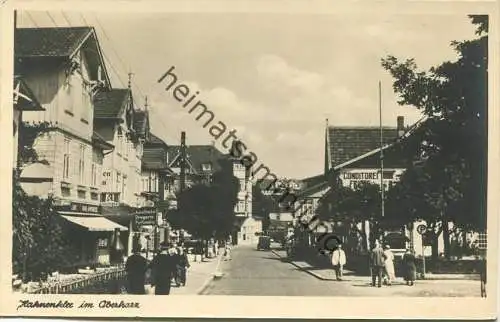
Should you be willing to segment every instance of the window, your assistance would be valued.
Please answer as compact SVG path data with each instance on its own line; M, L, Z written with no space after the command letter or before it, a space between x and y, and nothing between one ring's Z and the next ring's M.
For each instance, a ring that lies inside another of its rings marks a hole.
M71 196L71 192L69 188L61 188L61 195L64 197L69 197Z
M117 153L121 155L123 151L123 136L122 129L120 128L118 128L117 139Z
M90 117L89 116L90 109L92 108L90 102L89 94L88 90L88 86L82 78L82 91L81 106L82 112L81 116L83 120L88 121Z
M64 145L63 150L64 148L63 165L63 177L64 179L68 179L69 177L70 157L70 140L69 138L65 138L64 141Z
M82 143L80 146L79 157L79 168L78 166L79 172L79 180L80 184L85 184L85 147Z
M129 152L130 142L128 137L125 138L124 154L125 158L128 158L129 154Z
M94 187L98 186L97 185L97 165L94 163L93 162L91 169L91 185Z
M121 191L123 197L121 198L124 198L126 193L126 186L127 176L123 176Z
M121 191L121 174L119 173L117 173L116 186L116 190L114 191Z
M202 170L205 171L211 171L212 169L212 167L210 163L204 163L206 164L202 164Z

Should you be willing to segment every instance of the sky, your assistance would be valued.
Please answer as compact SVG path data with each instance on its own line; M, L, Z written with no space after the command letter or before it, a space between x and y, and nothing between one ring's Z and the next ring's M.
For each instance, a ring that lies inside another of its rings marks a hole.
M474 27L465 15L407 15L373 14L367 15L260 13L154 13L50 12L30 12L18 13L18 27L94 26L104 53L108 71L115 88L127 87L128 72L132 72L134 97L139 105L143 105L145 95L148 99L152 132L171 145L180 144L180 131L186 131L187 145L214 143L223 153L227 152L197 120L157 80L174 65L178 83L185 83L191 92L200 91L198 97L215 115L215 121L221 121L239 137L252 152L278 176L298 179L321 174L324 168L324 143L326 120L330 126L379 126L378 82L382 81L382 121L384 126L396 126L396 116L403 115L408 126L422 117L415 108L398 106L397 97L392 88L393 79L381 66L381 58L392 55L400 59L414 58L422 70L458 58L450 46L452 40L474 39Z

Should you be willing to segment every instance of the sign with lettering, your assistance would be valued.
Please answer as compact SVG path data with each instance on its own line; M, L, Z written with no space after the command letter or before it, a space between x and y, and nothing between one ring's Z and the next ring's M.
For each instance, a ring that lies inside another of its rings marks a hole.
M368 169L346 169L342 170L340 174L340 178L344 186L349 187L352 189L357 189L364 184L368 183L380 185L381 175L380 169ZM393 183L398 181L400 176L404 171L404 169L384 169L383 175L384 185L386 190Z
M80 203L71 203L70 208L71 206L71 211L79 212L98 213L99 213L99 206L95 205L84 204Z
M379 178L379 172L377 169L376 171L366 172L344 172L342 176L343 179L352 180L368 180L366 181L373 180L378 180Z
M137 226L156 225L157 223L157 212L156 208L150 207L146 207L138 209L137 210L133 212L135 218L135 222Z
M59 211L67 211L84 213L95 214L100 214L100 206L96 205L81 203L73 202L68 203L63 203L59 206L55 208Z
M148 225L154 226L156 223L156 214L136 214L135 217L135 222L137 226L150 226Z

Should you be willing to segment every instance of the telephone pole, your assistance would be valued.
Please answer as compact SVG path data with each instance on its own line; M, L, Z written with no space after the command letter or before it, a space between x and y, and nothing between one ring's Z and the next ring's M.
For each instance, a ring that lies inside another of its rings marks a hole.
M185 189L186 183L186 141L185 143L186 138L186 134L183 130L181 133L181 140L180 155L181 159L180 168L180 190L182 193Z

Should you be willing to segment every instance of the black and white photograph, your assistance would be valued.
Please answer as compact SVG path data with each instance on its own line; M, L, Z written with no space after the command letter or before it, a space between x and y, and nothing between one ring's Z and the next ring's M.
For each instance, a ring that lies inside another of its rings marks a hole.
M6 144L2 159L13 180L2 183L12 189L12 220L2 236L12 252L2 252L16 311L42 312L71 310L130 310L143 313L145 302L166 303L175 297L204 299L257 297L269 305L277 296L283 301L308 297L331 303L348 297L353 314L366 298L384 299L385 312L402 300L409 305L428 298L493 302L497 296L495 257L498 223L489 217L497 215L492 160L498 168L498 138L490 136L499 114L491 109L491 35L496 17L485 11L418 12L386 10L351 12L256 10L196 10L196 2L179 10L154 10L155 2L139 11L70 7L11 8L2 12L2 28L12 33L12 44L2 47L2 82L13 89L2 91L2 110L13 118L13 144ZM449 317L456 308L441 306ZM214 307L231 306L214 299ZM168 317L168 308L155 307Z

